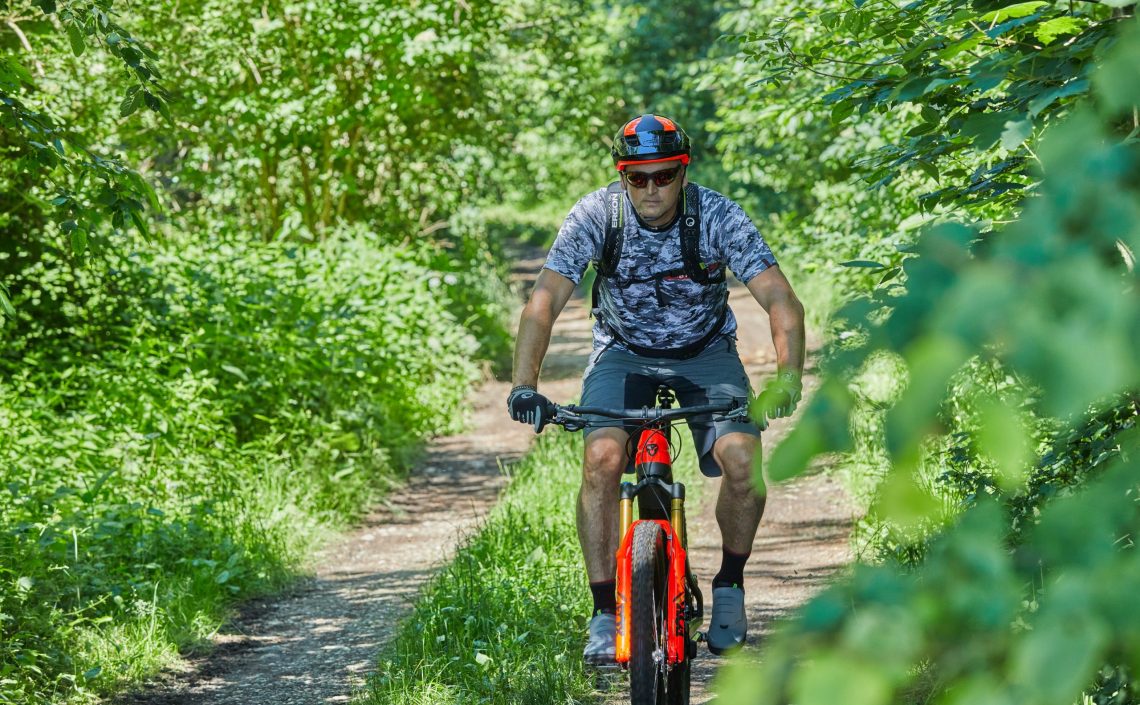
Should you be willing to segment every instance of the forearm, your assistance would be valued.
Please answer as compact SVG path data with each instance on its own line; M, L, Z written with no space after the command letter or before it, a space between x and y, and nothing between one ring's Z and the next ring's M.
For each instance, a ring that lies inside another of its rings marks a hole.
M541 365L548 348L555 316L550 307L532 299L522 311L516 342L513 371L513 386L528 385L537 387Z
M771 303L769 310L771 333L776 353L778 371L793 371L798 377L802 375L805 359L806 342L805 337L804 308L794 293L778 298Z

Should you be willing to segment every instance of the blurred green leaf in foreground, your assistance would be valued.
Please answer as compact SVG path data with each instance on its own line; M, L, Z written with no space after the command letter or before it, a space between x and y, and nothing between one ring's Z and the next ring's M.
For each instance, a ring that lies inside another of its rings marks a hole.
M851 578L814 599L773 640L761 667L738 663L721 682L723 700L734 703L861 704L916 702L1028 705L1074 703L1105 674L1103 663L1140 672L1140 556L1133 547L1140 524L1140 465L1134 421L1140 377L1140 305L1133 254L1140 248L1140 21L1121 21L1119 35L1093 77L1094 96L1042 139L1038 155L1043 179L1017 221L985 238L966 225L944 224L925 232L905 266L907 286L848 304L838 316L863 332L831 352L824 382L800 424L774 453L769 471L781 479L801 473L813 456L851 447L850 421L857 402L849 382L877 356L889 355L900 361L910 382L888 415L885 436L892 467L871 512L896 526L929 528L937 507L917 478L923 444L943 430L940 414L954 375L976 360L999 362L1035 394L1039 413L1079 430L1092 409L1107 407L1130 410L1108 440L1103 461L1071 491L1060 492L1027 513L1029 526L1015 533L999 502L981 497L932 543L926 559L913 571L890 565L857 568ZM1015 407L991 402L983 414L991 431L981 445L1012 485L1019 480L1015 467L1027 457Z

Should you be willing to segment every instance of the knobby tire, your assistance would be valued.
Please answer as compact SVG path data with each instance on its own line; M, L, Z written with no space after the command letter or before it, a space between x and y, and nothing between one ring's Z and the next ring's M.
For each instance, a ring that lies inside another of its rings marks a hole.
M632 558L630 627L631 635L629 672L632 705L689 705L689 660L665 673L668 597L667 582L667 561L664 532L657 524L640 522L634 529ZM660 665L654 653L659 651Z

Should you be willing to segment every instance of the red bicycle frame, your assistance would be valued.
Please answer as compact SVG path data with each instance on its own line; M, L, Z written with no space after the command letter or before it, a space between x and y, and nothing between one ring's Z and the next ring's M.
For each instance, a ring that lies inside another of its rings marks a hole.
M666 650L668 664L684 663L688 656L687 642L688 634L686 611L687 591L687 563L683 506L683 485L676 484L670 507L670 520L642 519L636 522L632 521L633 492L628 482L624 484L621 500L621 529L622 541L617 554L616 590L617 594L617 627L616 660L619 664L628 665L630 658L630 609L634 527L638 524L649 522L658 524L663 531L668 570L667 581L668 606L667 611L668 628ZM642 431L635 459L635 466L647 476L667 477L671 468L668 441L661 429L653 428Z

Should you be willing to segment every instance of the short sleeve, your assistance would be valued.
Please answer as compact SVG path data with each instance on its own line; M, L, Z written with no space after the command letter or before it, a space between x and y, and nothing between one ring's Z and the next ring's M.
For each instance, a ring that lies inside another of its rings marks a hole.
M740 281L746 284L754 277L777 263L772 251L752 221L738 204L719 194L715 194L709 208L701 208L712 215L708 220L712 239L728 267Z
M599 256L605 231L605 189L600 189L581 198L571 210L564 221L543 267L566 277L576 284L580 282L587 266Z

